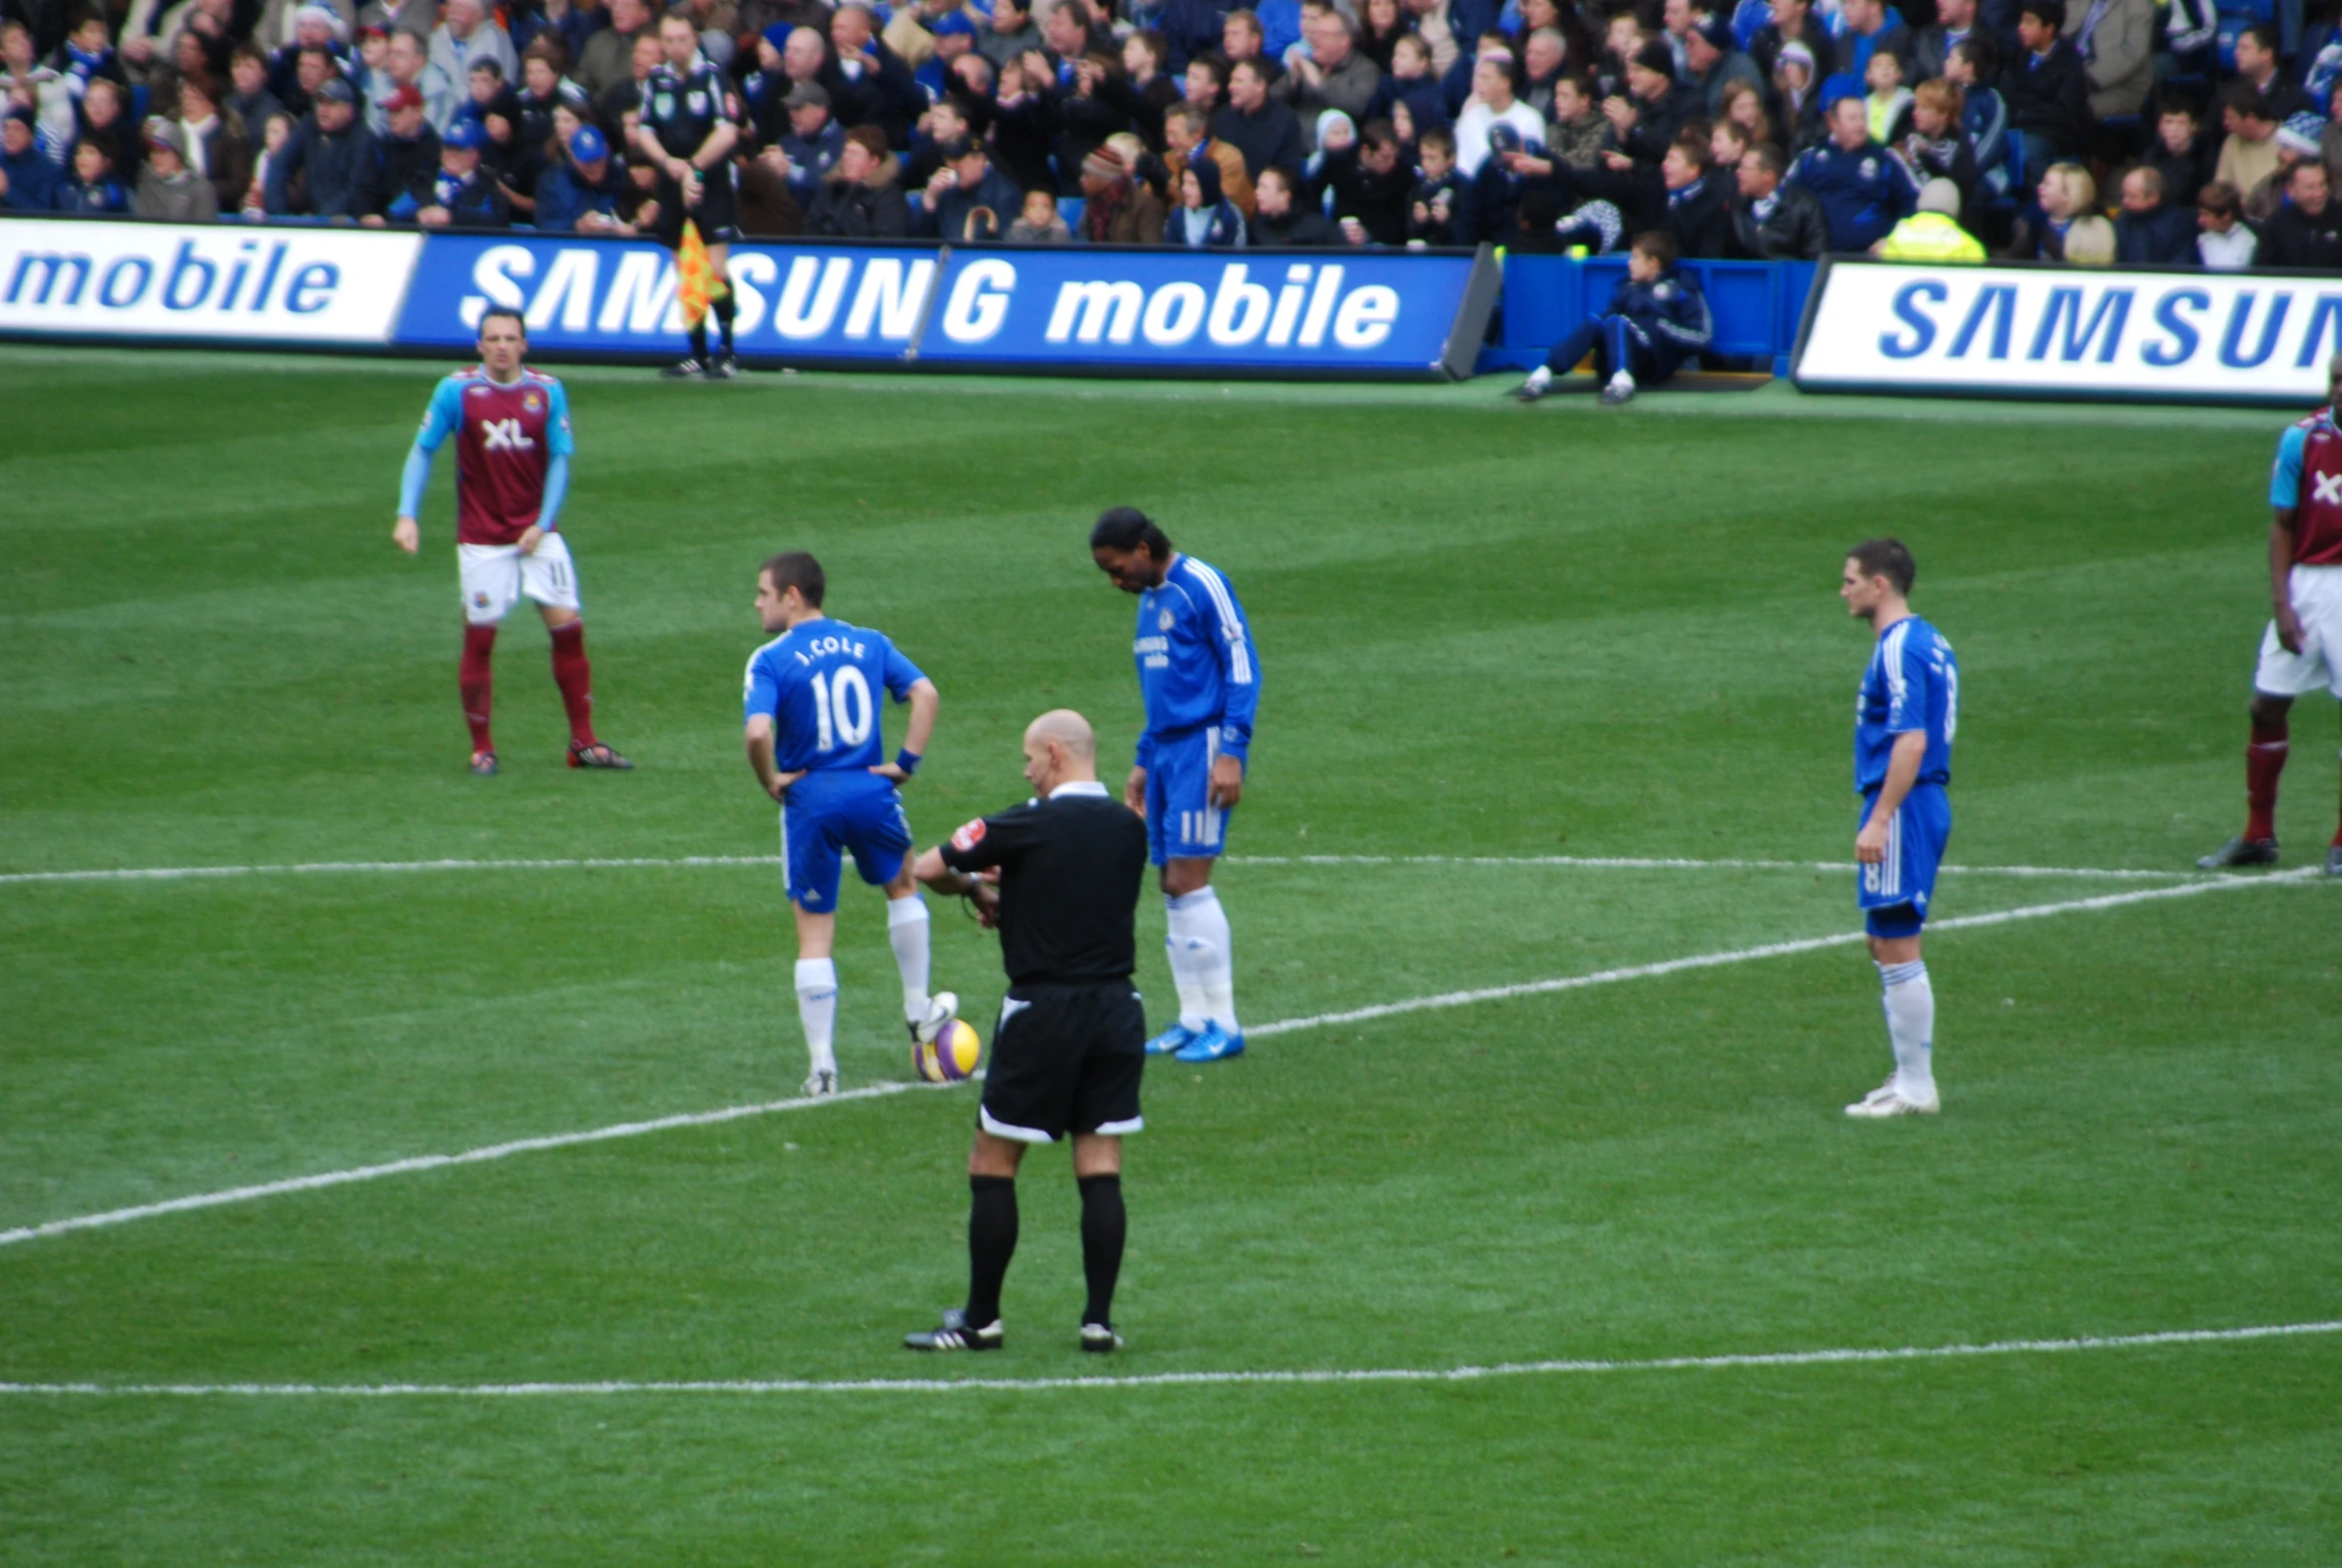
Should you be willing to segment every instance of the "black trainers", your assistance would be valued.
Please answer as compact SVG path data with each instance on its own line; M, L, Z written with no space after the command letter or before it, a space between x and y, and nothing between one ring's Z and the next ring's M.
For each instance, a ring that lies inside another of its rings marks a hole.
M708 363L704 374L709 381L720 381L734 379L739 373L736 358L730 351L717 353Z
M583 769L632 770L633 764L606 744L598 741L586 744L571 743L567 752L567 767Z
M2276 864L2279 859L2279 846L2275 839L2249 839L2239 835L2214 853L2198 859L2195 866L2202 870L2217 870L2237 867Z
M697 357L687 356L660 372L663 379L676 380L701 379L706 375L706 367Z
M1635 395L1635 389L1630 386L1613 383L1602 388L1598 400L1602 406L1619 406L1631 401Z
M1080 1328L1080 1347L1084 1352L1097 1353L1111 1353L1123 1347L1124 1340L1112 1326L1106 1323L1086 1322Z
M2325 863L2325 874L2334 877L2342 877L2342 843L2329 847Z
M935 1330L910 1333L904 1337L905 1348L926 1352L999 1350L1005 1344L1005 1334L1002 1323L997 1320L982 1328L970 1327L964 1309L952 1308L943 1312L941 1325Z
M1525 403L1537 400L1548 394L1551 389L1551 383L1541 387L1531 381L1525 381L1506 394L1515 400Z
M495 776L499 770L499 763L496 753L491 750L483 750L472 753L468 770L475 776Z

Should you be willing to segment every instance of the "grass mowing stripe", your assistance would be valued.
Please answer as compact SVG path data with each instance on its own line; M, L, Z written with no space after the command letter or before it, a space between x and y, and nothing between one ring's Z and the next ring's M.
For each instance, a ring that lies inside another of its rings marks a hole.
M528 859L440 859L405 862L329 862L201 867L97 868L0 874L0 885L129 881L163 881L288 875L396 873L496 870L564 870L777 867L778 856L684 856ZM1772 870L1845 872L1857 869L1854 863L1782 860L1551 856L1450 856L1304 855L1222 857L1228 864L1258 866L1342 866L1403 865L1658 870ZM1941 872L2017 877L2134 880L2194 879L2204 873L2130 869L1945 865Z
M1866 935L1857 931L1669 960L1570 977L1448 993L1256 1026L1245 1031L1248 1037L1265 1037L1295 1031L1527 996L1550 994L1861 943ZM2294 883L2325 875L2320 867L2305 867L2260 878L2202 881L1948 919L1930 924L1930 932L1977 928L2071 913L2090 912L2220 890Z
M808 1097L671 1116L577 1132L521 1139L450 1155L427 1155L375 1165L199 1194L0 1231L0 1246L155 1216L391 1176L502 1159L517 1154L550 1150L849 1102L879 1098L933 1086L908 1082L889 1082L821 1097Z
M898 1081L820 1098L803 1098L678 1115L584 1131L522 1139L451 1155L432 1155L200 1194L0 1231L0 1246L166 1214L543 1151L884 1096L929 1086ZM1257 1039L1329 1026L1532 995L1550 994L1855 944L1864 940L1862 932L1846 932L1541 981L1447 993L1254 1026L1245 1033ZM2092 912L2228 889L2248 889L2295 883L2324 874L2321 868L2307 867L2257 878L2212 880L1949 919L1935 924L1936 931L1977 928L2071 913Z
M1446 1368L1378 1368L1208 1371L1037 1378L689 1380L431 1384L195 1383L136 1384L0 1382L0 1396L459 1398L715 1394L1022 1392L1199 1386L1466 1382L1498 1377L1731 1369L1939 1360L2019 1354L2046 1354L2269 1339L2342 1332L2342 1319L2299 1323L1930 1346L1836 1348L1649 1358L1544 1360Z

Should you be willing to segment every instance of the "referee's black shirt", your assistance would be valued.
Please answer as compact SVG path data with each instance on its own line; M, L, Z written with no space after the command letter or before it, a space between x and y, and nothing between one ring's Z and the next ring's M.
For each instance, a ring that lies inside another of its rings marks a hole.
M940 851L945 864L964 873L1000 867L1000 916L1004 962L1012 987L1127 982L1135 971L1135 911L1148 861L1149 843L1144 821L1095 782L1062 785L1048 798L968 823Z
M639 125L652 131L662 148L672 157L688 160L696 154L719 123L735 119L729 89L721 73L702 56L695 56L690 66L679 71L663 59L642 85Z

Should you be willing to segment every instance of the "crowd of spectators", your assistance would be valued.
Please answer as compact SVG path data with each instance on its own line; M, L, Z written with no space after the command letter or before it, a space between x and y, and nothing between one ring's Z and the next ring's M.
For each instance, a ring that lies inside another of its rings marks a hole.
M1991 253L2069 263L2342 269L2342 48L2330 21L2227 27L2211 0L683 0L740 131L730 165L745 234L1229 247L1501 244L1521 252L1612 252L1655 230L1691 259ZM0 0L0 211L628 234L654 226L657 173L633 155L644 84L661 62L657 13L636 0Z

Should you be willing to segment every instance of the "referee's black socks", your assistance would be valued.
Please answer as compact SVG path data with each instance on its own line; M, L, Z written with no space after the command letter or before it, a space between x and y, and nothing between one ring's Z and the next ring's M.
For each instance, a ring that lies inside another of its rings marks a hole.
M1082 1199L1081 1229L1088 1300L1083 1319L1084 1323L1111 1324L1111 1307L1126 1241L1127 1215L1119 1175L1102 1175L1078 1178Z
M734 297L729 287L727 278L724 282L724 291L712 301L711 308L718 324L723 352L732 353L736 308Z
M984 1328L999 1320L1001 1289L1018 1241L1019 1215L1014 1177L970 1176L972 1197L969 1224L971 1279L966 1315L971 1328Z

